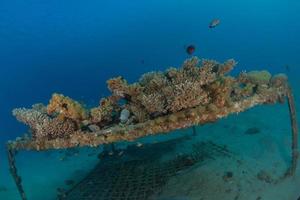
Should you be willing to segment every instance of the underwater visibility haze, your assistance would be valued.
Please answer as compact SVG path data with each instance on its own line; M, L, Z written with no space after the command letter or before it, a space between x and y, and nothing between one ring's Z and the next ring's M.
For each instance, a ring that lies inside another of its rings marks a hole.
M295 200L300 199L300 173L298 157L299 96L300 92L299 68L300 58L300 2L295 0L256 0L248 1L195 0L107 1L103 0L77 1L0 0L0 7L0 148L1 157L0 168L0 199L7 200L55 200L122 200Z

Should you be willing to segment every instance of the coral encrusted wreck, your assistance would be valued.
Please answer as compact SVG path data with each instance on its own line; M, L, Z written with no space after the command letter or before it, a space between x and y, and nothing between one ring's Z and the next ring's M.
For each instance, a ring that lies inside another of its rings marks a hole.
M32 137L25 137L17 142L11 142L10 145L19 148L40 150L52 148L65 148L77 146L93 146L123 140L133 140L146 135L168 132L172 130L215 121L232 113L236 113L259 104L283 102L288 90L287 77L281 74L273 76L267 71L242 72L236 77L227 75L237 63L233 60L229 60L222 64L212 60L199 60L196 56L185 61L180 68L170 68L163 72L152 72L142 75L138 82L130 84L122 77L113 78L107 81L108 87L112 94L100 100L99 106L90 109L86 108L78 102L60 94L54 93L47 107L39 104L29 108L17 108L12 112L16 118L30 127Z
M298 154L298 131L294 99L285 74L272 76L268 71L241 72L237 77L227 75L236 64L234 60L229 60L222 64L211 60L201 60L195 57L185 61L181 68L170 68L164 72L152 72L144 74L138 82L130 84L122 77L113 78L107 81L108 87L112 93L111 96L101 99L97 107L88 109L75 100L60 94L54 94L48 105L36 104L31 108L19 108L12 111L17 119L30 127L31 137L25 136L14 141L9 141L7 147L10 170L23 200L26 198L15 163L14 152L22 149L41 150L67 148L82 146L96 146L125 140L130 141L144 136L162 133L167 133L173 130L189 127L198 124L213 122L232 113L238 113L257 105L274 103L278 102L283 103L287 96L292 126L292 157L291 164L284 177L295 174Z

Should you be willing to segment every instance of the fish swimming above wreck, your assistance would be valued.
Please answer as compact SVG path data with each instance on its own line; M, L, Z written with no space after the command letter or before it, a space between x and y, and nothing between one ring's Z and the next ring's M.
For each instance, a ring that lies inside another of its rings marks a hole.
M188 55L192 55L196 50L196 47L193 45L188 45L190 46L186 47L186 51Z
M287 76L283 74L272 75L266 70L261 71L241 72L235 77L228 75L237 63L232 59L222 63L212 60L200 59L194 56L184 62L180 68L172 67L163 72L150 72L142 75L138 81L130 84L121 76L110 79L106 82L112 94L101 99L98 106L88 109L78 102L61 94L54 93L48 105L35 104L30 108L17 108L13 110L13 115L21 122L29 126L31 133L13 141L9 141L7 145L10 168L21 195L25 197L20 178L16 169L14 155L17 150L32 150L41 151L51 149L58 149L89 146L94 147L105 144L109 144L121 141L132 141L146 136L167 133L174 130L190 127L199 124L204 124L214 122L231 114L241 112L258 105L267 104L283 103L287 97L291 117L292 129L292 162L284 177L294 174L297 162L297 127L295 109L293 96L289 85Z
M209 27L209 28L213 28L217 27L220 23L220 19L214 19L210 22Z

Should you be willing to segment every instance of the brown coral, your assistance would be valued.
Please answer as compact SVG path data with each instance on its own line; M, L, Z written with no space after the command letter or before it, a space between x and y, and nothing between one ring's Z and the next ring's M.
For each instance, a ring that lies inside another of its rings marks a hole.
M142 94L138 96L139 99L145 110L150 114L161 113L165 113L167 112L166 108L166 104L165 97L161 92L153 92L155 93L146 94Z
M92 122L100 125L104 125L105 123L110 122L112 121L113 113L114 109L115 110L118 98L116 96L112 96L107 98L102 98L100 101L100 105L97 107L91 109L90 113Z
M274 76L273 76L270 81L271 86L278 87L276 88L281 87L287 87L288 79L286 75L284 74L279 74Z
M235 60L234 59L230 59L228 60L223 64L219 65L218 69L218 73L222 75L223 75L231 71L236 64L237 64Z
M130 97L136 95L140 93L141 89L140 85L136 84L133 84L129 85L126 80L119 76L120 77L113 78L108 80L107 83L109 89L114 95L119 96L124 98L125 97Z
M88 113L80 103L72 99L61 94L54 93L47 107L47 113L50 115L56 115L61 119L63 120L67 118L78 122L84 120L88 118Z
M138 111L139 115L138 119L160 116L168 113L177 112L183 109L190 108L199 105L205 105L209 103L210 99L209 95L205 88L206 86L215 81L233 68L235 63L232 59L222 64L209 60L205 60L201 63L197 57L190 58L183 63L182 67L178 69L174 68L170 68L165 72L152 72L144 74L137 83L132 84L128 84L127 81L120 77L108 80L108 86L112 93L128 100L129 108L134 115L137 116L133 110ZM145 110L142 113L141 110Z
M143 75L142 76L139 81L139 86L140 84L143 88L143 93L147 93L147 94L155 92L160 92L162 88L163 87L164 87L168 84L168 80L166 76L161 72L150 72Z
M132 113L133 113L135 121L138 122L144 122L148 120L149 120L150 116L148 112L144 108L139 105L135 104L131 102L125 105L126 110L127 109Z
M230 77L223 77L221 78L209 85L208 88L210 99L211 99L213 104L218 107L223 107L227 104L228 105L230 104L232 100L231 97L232 92L234 89L233 87L234 83L234 79Z
M51 139L64 137L63 138L69 137L72 134L77 130L77 128L74 122L69 119L63 120L63 121L57 118L52 119L46 114L40 111L35 108L31 109L19 108L20 109L15 109L13 110L13 114L17 119L30 127L32 131L32 135L33 139Z
M170 90L165 89L163 92L164 92L167 98L167 110L171 112L176 112L186 108L193 107L199 105L207 104L209 101L208 93L201 88L201 84L198 82L185 81L185 82L178 84L172 86Z

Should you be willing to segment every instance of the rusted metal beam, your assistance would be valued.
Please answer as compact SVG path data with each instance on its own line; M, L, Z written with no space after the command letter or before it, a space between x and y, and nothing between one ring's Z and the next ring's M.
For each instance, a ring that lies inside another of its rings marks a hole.
M7 152L9 165L9 169L12 176L15 182L20 195L22 200L27 200L22 184L22 180L20 176L18 174L16 165L15 156L17 151L14 149L13 149L8 146L7 148Z
M296 171L299 153L298 150L298 126L296 116L296 111L295 102L291 87L288 87L287 92L287 96L289 109L291 125L292 135L292 146L291 144L292 157L291 164L289 168L286 173L286 176L292 176L294 175Z
M15 141L9 143L10 148L18 150L34 150L41 151L49 149L56 149L88 146L92 147L96 147L103 144L109 144L121 141L132 141L145 136L154 135L165 133L178 129L187 128L194 125L204 124L217 121L219 119L226 117L231 114L236 114L261 104L266 104L274 101L274 93L268 96L260 95L255 95L238 102L235 102L231 107L225 107L212 111L200 106L193 108L184 110L167 116L163 116L146 122L133 125L123 126L117 126L92 133L87 133L78 131L71 135L69 139L62 138L58 138L51 140L32 140L29 138L21 138Z

